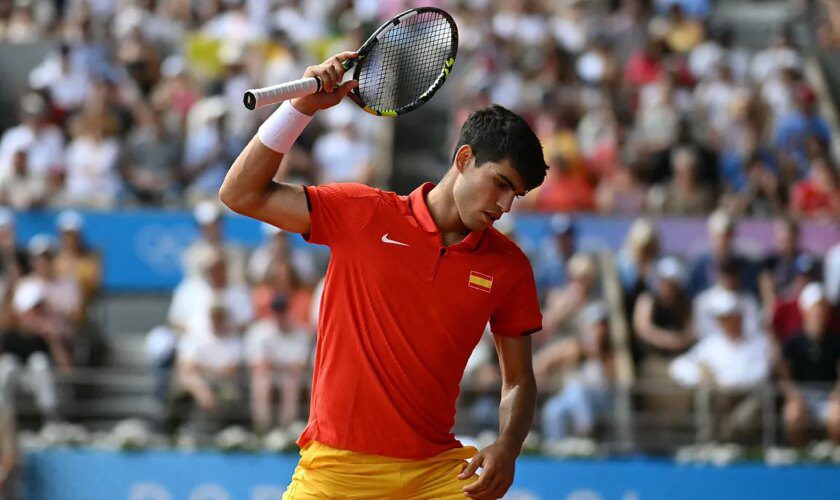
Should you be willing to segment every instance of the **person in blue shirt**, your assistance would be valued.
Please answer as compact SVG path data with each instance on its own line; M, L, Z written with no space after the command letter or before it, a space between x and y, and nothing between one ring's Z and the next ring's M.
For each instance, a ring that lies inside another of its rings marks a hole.
M824 148L830 144L830 131L827 122L817 113L816 104L816 94L809 86L802 84L796 90L796 107L789 113L780 119L776 131L776 146L781 153L794 161L798 168L798 176L801 177L806 173L809 166L808 141L811 137L816 138Z
M740 281L747 291L758 297L758 267L751 259L737 252L734 244L735 236L735 227L734 222L730 215L724 211L718 209L708 218L708 227L711 244L711 249L693 260L690 266L687 290L692 298L713 284L715 272L720 262L730 259L735 261L740 272Z
M541 297L550 289L565 285L568 280L567 263L577 250L577 228L575 220L567 214L557 214L550 219L550 227L553 237L549 244L541 245L539 250L534 259L534 272L538 289Z

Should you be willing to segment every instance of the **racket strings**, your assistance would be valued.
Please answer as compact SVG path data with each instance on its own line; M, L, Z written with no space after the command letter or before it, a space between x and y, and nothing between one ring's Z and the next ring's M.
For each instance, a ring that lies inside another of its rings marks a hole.
M377 46L363 63L359 75L359 90L365 104L376 110L397 110L415 102L427 91L431 88L444 68L445 63L452 51L452 29L448 20L439 14L432 12L426 12L417 15L391 28L384 33Z

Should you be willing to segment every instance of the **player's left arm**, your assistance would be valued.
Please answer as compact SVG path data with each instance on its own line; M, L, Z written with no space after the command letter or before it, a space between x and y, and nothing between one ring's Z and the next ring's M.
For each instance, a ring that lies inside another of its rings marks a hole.
M458 478L465 479L473 475L479 467L484 467L479 480L463 489L468 498L501 498L510 487L514 479L515 463L532 423L536 404L536 385L532 362L532 343L530 335L515 337L493 335L500 362L502 378L502 390L500 408L500 434L497 441L474 456L468 466Z

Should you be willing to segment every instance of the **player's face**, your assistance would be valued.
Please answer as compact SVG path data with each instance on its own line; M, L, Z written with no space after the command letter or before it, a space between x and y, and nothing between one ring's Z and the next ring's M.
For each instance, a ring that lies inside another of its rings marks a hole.
M486 162L479 166L474 165L476 159L472 158L463 170L454 188L454 198L461 219L465 226L471 231L481 230L491 225L505 213L510 211L515 198L525 194L524 183L520 175L509 160L502 160L498 162Z

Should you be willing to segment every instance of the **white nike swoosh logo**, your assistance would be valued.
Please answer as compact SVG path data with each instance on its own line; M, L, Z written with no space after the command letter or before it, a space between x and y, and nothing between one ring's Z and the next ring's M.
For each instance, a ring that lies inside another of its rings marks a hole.
M389 238L388 237L388 233L386 233L382 236L381 240L382 242L392 244L404 246L409 246L408 244L396 241Z

